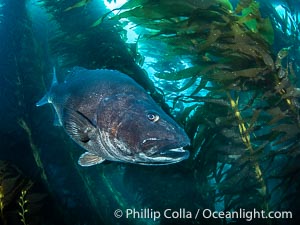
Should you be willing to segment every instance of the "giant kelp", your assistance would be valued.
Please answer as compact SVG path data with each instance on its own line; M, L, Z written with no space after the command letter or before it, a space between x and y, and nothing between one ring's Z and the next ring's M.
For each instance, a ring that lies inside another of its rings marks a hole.
M42 153L37 136L37 129L42 128L35 110L35 105L37 93L45 89L43 85L43 77L39 75L43 73L47 70L48 57L47 49L41 47L44 40L38 40L36 35L38 31L34 30L32 22L29 17L26 6L26 1L3 1L3 22L1 25L1 50L0 59L1 76L0 80L1 86L1 114L0 155L1 159L8 159L21 166L32 179L26 179L18 172L10 172L15 168L1 162L1 214L1 224L42 224L65 224L60 210L52 198L46 201L50 203L42 211L40 207L43 195L38 195L39 192L46 192L51 196L52 192L52 184L50 184L48 179L49 171L44 170L50 166L45 164L45 151ZM33 180L38 184L30 188L25 184L33 183L29 180ZM52 212L52 215L46 211Z
M14 224L37 224L41 222L42 218L40 217L42 208L43 202L46 196L44 193L38 193L34 185L33 181L25 177L21 171L14 165L8 162L4 161L0 161L0 220L1 224L5 225Z
M119 174L113 175L115 168L110 166L98 168L94 168L95 173L87 172L79 168L77 164L78 156L74 146L66 136L61 135L55 128L46 134L48 140L54 137L58 138L50 144L45 144L45 139L39 137L36 130L46 128L36 124L44 123L47 118L36 117L39 122L34 122L33 115L30 119L18 118L18 125L22 128L29 143L36 163L39 169L40 175L43 179L49 190L56 198L56 206L62 214L56 217L63 215L66 224L83 223L96 224L103 223L108 224L113 220L110 209L121 207L125 209L131 207L131 204L126 197L119 194L120 188L114 184ZM136 65L133 55L134 53L134 48L130 49L122 40L118 31L122 32L122 29L117 22L108 22L99 27L95 28L91 27L93 19L93 8L89 8L90 1L66 1L38 1L41 7L47 11L47 16L51 17L51 22L49 27L51 35L47 36L50 40L47 44L47 50L49 54L47 63L52 66L58 66L58 75L73 66L83 66L87 68L102 68L117 69L131 76L135 79L157 99L161 99L160 94L156 92L153 85L142 69ZM41 92L40 87L46 91L45 82L41 76L39 76L37 88L37 92ZM40 21L35 21L36 17L32 18L34 25L39 24ZM74 23L74 18L81 18L78 23ZM68 176L62 176L62 169ZM85 12L90 11L91 16ZM36 69L41 69L37 64ZM62 150L57 154L57 149ZM51 123L47 124L52 127ZM124 221L130 223L130 221Z
M155 91L151 82L141 69L137 66L133 58L130 54L130 47L121 41L124 31L118 22L107 21L103 23L95 29L91 25L96 19L96 13L106 13L104 3L94 1L86 0L79 1L75 0L74 1L66 0L57 2L45 0L39 2L47 11L55 24L53 34L50 38L50 46L51 55L56 58L53 62L56 66L67 69L76 66L81 66L92 69L97 68L105 68L118 70L130 75L139 83L151 92ZM103 8L98 6L102 4ZM76 23L73 22L76 18Z
M181 112L176 112L178 121L183 124L192 141L193 160L189 163L197 180L200 191L210 189L207 198L221 204L226 211L241 208L255 208L267 210L289 209L295 199L290 197L299 186L299 168L295 162L299 155L300 122L299 117L299 90L296 86L295 66L288 56L291 52L291 48L284 48L277 52L271 50L274 39L274 30L270 19L261 15L259 2L251 0L240 0L234 10L229 1L142 1L132 0L120 7L121 11L109 19L114 20L128 19L145 30L139 41L145 55L153 50L153 43L164 47L157 57L161 57L159 63L150 65L158 71L153 75L164 81L172 82L183 81L182 87L176 90L177 98L169 92L173 105L174 113L181 104L185 105ZM159 64L170 65L178 56L190 64L183 68L178 67L161 68ZM203 183L210 186L203 189ZM207 91L207 95L203 96L202 91ZM292 186L291 179L296 183ZM280 199L275 198L279 193Z
M32 26L39 23L39 17L33 17L31 22L25 13L25 4L7 0L7 4L20 17L4 15L5 26L13 29L2 34L10 35L3 51L9 60L12 70L3 70L15 98L3 98L6 111L1 111L4 116L9 111L14 120L1 120L7 124L1 131L1 157L9 157L34 173L44 182L57 210L48 222L57 221L61 224L142 224L156 223L163 224L177 223L184 224L222 224L235 221L207 220L202 221L186 220L170 220L162 217L160 221L125 219L113 219L113 210L118 209L134 208L139 209L150 207L159 210L184 207L188 210L202 209L233 210L240 208L273 210L280 209L297 211L299 203L299 145L297 141L299 137L299 91L296 87L297 78L292 41L273 51L273 38L274 18L264 17L259 4L251 0L240 1L237 7L232 7L229 1L223 0L197 1L131 0L121 7L122 11L114 16L101 8L99 15L93 11L96 1L74 0L40 0L41 6L46 9L54 28L47 37L51 40L42 48ZM52 127L52 114L35 110L34 104L47 88L47 73L53 65L57 66L59 78L68 67L77 66L118 69L134 77L162 104L167 101L176 120L184 126L192 141L190 159L175 165L163 167L144 167L114 163L101 165L93 168L80 168L77 163L80 151L59 128ZM136 44L125 44L124 30L119 21L123 18L133 21L142 32ZM158 82L156 91L144 71L136 65L135 59L140 53L159 60L148 63L157 71L152 78ZM31 224L30 216L26 211L28 195L19 188L14 202L21 215L16 214L18 220ZM2 92L10 93L7 87ZM43 58L43 52L50 54Z

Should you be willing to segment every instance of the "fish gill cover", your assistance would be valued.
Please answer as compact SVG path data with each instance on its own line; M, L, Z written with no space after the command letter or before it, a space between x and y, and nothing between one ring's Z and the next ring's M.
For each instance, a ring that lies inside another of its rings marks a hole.
M25 171L41 186L39 192L47 192L53 201L38 212L45 218L24 213L26 194L14 179L4 181L9 175L6 162L1 163L0 193L1 223L6 223L7 204L1 204L5 199L1 188L7 184L11 187L18 187L10 209L15 212L16 224L56 224L263 224L296 224L299 213L299 156L300 146L299 97L299 5L298 1L210 0L195 1L149 0L130 0L111 12L106 9L103 1L89 0L38 0L25 8L25 0L18 4L8 0L2 0L0 8L0 24L2 44L1 61L2 74L1 87L1 127L1 158L12 161ZM76 161L82 152L64 134L61 130L52 126L51 113L34 109L34 104L45 91L50 81L49 72L53 65L57 67L59 79L64 80L61 75L72 66L82 66L90 69L103 68L118 70L131 76L150 93L157 102L184 127L192 143L190 147L191 156L188 160L172 166L152 168L114 163L104 164L90 168L79 168ZM178 210L183 208L195 214L198 208L231 212L241 210L292 211L294 219L255 219L251 221L235 218L231 219L181 218L173 219L162 217L155 221L150 218L114 218L113 214L116 209L134 209L150 209L162 212L168 208ZM135 42L128 43L127 30L128 26L138 34Z

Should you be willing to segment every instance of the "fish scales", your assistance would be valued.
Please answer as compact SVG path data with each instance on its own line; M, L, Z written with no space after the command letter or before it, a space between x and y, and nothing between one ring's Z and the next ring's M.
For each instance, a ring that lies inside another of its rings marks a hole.
M67 134L79 145L87 151L79 157L78 163L82 166L91 166L101 163L106 160L140 164L143 165L164 165L179 162L189 157L189 151L182 148L190 144L189 139L183 129L168 115L160 108L146 91L129 76L118 71L101 69L91 70L75 67L69 73L66 79L63 83L58 83L56 77L54 69L52 85L49 91L36 105L41 106L47 103L51 103L56 112L57 124L63 127Z

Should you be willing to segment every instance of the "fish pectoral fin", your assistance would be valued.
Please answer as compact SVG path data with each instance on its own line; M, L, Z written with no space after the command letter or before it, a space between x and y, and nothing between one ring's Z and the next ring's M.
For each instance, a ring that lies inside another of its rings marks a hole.
M63 119L64 123L64 127L67 133L76 141L86 143L92 139L95 136L96 128L88 118L86 117L81 113L80 112L69 109L64 109Z
M86 152L82 154L79 159L78 162L79 165L82 166L86 167L91 166L102 163L102 162L106 160L101 157L89 152Z

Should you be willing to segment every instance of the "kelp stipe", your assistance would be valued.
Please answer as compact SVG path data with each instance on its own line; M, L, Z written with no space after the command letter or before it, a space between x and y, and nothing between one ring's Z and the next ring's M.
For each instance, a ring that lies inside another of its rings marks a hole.
M163 46L160 61L151 65L157 72L154 76L162 81L174 82L183 81L183 85L175 91L178 97L172 97L172 92L166 93L166 99L173 102L174 110L184 104L181 112L177 113L177 119L185 128L193 142L194 161L190 161L190 166L193 170L199 192L210 190L206 197L210 201L214 201L214 206L226 210L236 210L240 208L259 209L267 211L292 207L293 198L289 197L293 190L290 181L295 177L292 173L293 169L299 172L299 168L294 163L299 156L299 140L300 135L299 116L299 90L295 85L295 61L289 61L288 56L289 49L285 48L274 54L272 50L274 39L274 32L270 18L263 18L260 12L260 4L252 0L241 0L234 10L227 1L202 1L198 6L197 1L172 1L172 7L170 1L137 1L131 0L119 9L127 9L110 18L113 20L128 19L146 30L139 42L143 45L145 54L154 50L151 45ZM159 65L171 65L177 56L188 60L190 66L182 68L182 64L165 69ZM291 164L277 165L283 156L283 162L292 162ZM272 181L277 178L278 185L274 187ZM294 186L295 189L299 182L299 178ZM275 198L280 193L280 200ZM279 191L280 187L287 191ZM204 97L202 91L207 93Z
M128 208L157 207L162 210L171 206L199 207L220 210L234 210L239 208L272 210L277 209L288 209L296 199L299 150L299 145L296 140L299 135L297 117L298 111L297 92L294 82L295 61L290 61L293 49L280 53L278 59L270 48L274 38L271 23L274 18L262 18L258 4L251 0L240 1L239 6L234 10L227 0L191 1L176 1L164 0L160 1L136 0L128 2L120 8L125 10L114 16L107 14L104 10L95 18L91 18L93 13L86 13L93 3L104 1L61 1L43 0L42 3L58 25L54 36L50 42L51 51L58 62L58 69L79 65L89 68L107 68L120 70L140 80L144 87L153 94L157 94L162 104L164 99L159 95L164 93L165 99L173 104L172 112L188 133L193 142L191 161L166 170L156 168L146 171L140 168L118 165L107 165L86 171L80 169L77 165L78 151L56 130L45 128L49 133L49 137L57 135L63 138L61 142L55 141L45 144L45 139L34 132L34 121L21 117L18 121L33 149L33 153L42 173L46 171L49 177L45 181L52 193L55 192L67 223L73 224L77 222L94 224L105 223L112 223L112 211L117 208ZM138 40L138 49L131 52L127 51L128 45L120 41L125 32L118 21L121 18L127 18L139 25L145 27L146 32ZM150 64L158 72L154 75L162 91L155 90L144 72L135 64L131 54L137 55L137 51L145 54L150 53L159 60ZM91 211L95 213L81 222L82 215L90 215ZM60 157L51 155L60 148ZM158 223L167 224L172 222L163 219ZM132 193L122 186L132 186ZM46 73L37 72L35 79ZM124 222L140 223L141 219ZM51 173L59 170L59 178ZM230 222L215 220L213 224ZM74 7L79 2L83 7ZM191 193L191 202L186 196ZM289 51L289 57L282 58ZM29 118L39 118L39 114ZM114 223L124 223L117 219ZM36 86L40 87L43 82L39 82ZM149 183L148 176L154 181ZM38 122L45 122L45 117Z

